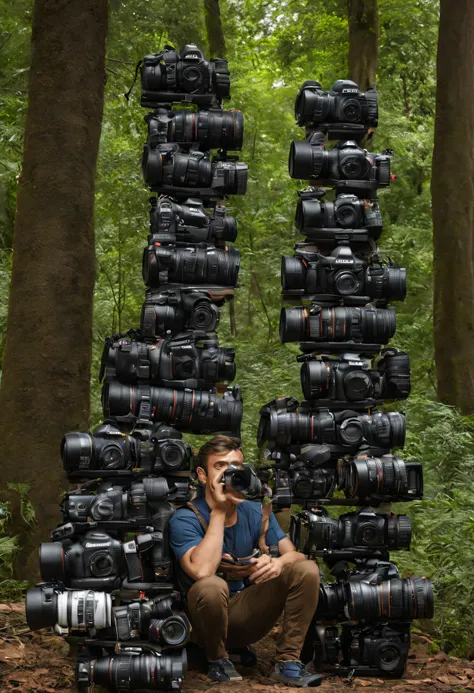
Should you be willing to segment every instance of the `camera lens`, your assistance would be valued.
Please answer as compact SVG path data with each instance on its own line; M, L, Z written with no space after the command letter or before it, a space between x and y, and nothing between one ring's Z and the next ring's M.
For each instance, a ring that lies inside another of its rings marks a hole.
M351 180L361 179L365 179L370 166L363 152L364 151L358 151L348 150L351 152L345 155L343 149L340 156L339 167L343 178Z
M392 515L387 518L387 544L389 549L405 548L409 550L412 536L412 525L409 517L405 515L399 516Z
M110 444L105 446L101 451L100 456L100 469L120 469L124 468L124 452L122 448L115 444Z
M65 580L66 575L64 550L62 544L58 542L53 542L49 543L40 543L39 553L40 573L43 581Z
M65 435L61 443L61 453L64 469L67 471L74 471L83 468L90 468L93 455L93 438L89 433L73 432Z
M189 634L189 629L185 620L177 614L164 619L154 619L150 622L149 631L149 639L153 642L162 642L170 646L175 647L181 646L187 641Z
M323 398L327 396L331 381L332 374L332 370L329 364L323 361L310 361L303 363L300 373L302 389L306 399L312 399Z
M363 437L363 426L360 418L352 417L351 416L342 421L339 430L339 437L341 442L352 447L361 444Z
M203 80L203 74L200 69L198 65L185 65L181 72L181 85L184 90L188 92L196 92L200 87Z
M304 289L306 286L306 279L307 273L305 264L301 258L287 256L283 256L281 262L281 281L283 290L300 289Z
M324 216L322 212L322 206L319 200L302 200L298 200L295 216L295 223L299 231L303 233L305 229L314 227L317 228L321 228L324 224Z
M383 641L375 648L375 660L381 670L388 673L400 670L400 668L405 668L403 663L404 659L404 655L399 644L394 641L386 642L388 641Z
M77 667L77 677L82 681L87 678L88 684L99 684L112 691L123 690L172 690L179 687L174 682L180 682L187 668L186 654L184 650L182 654L165 655L161 654L128 653L100 657L84 663L79 660Z
M306 309L301 307L297 307L295 308L282 308L280 314L280 324L279 328L280 336L280 340L284 343L304 340L307 336L308 317Z
M159 449L159 455L162 463L167 467L171 469L179 469L183 464L186 454L183 445L180 441L167 441L161 445Z
M216 234L216 238L222 240L232 242L236 241L238 230L237 223L235 218L231 216L226 215L223 220L223 229Z
M26 603L25 607L27 623L31 630L37 630L54 626L57 621L57 593L53 586L38 586L27 590L26 596Z
M352 202L336 203L335 206L335 216L338 223L342 228L359 228L359 220L358 201L350 201Z
M360 286L360 284L356 276L351 272L346 270L344 271L336 272L334 276L334 285L337 293L344 296L358 293Z
M293 141L290 146L289 163L289 174L291 178L301 179L318 178L321 173L323 165L325 152L318 146L312 146L308 141Z
M162 477L156 478L143 478L143 485L147 502L153 502L164 501L167 499L169 492L169 487L166 478Z
M342 116L341 120L346 121L353 123L360 122L361 118L361 114L360 103L355 99L349 98L343 101L342 108Z
M107 577L114 574L115 570L115 564L113 556L109 553L105 551L97 551L92 556L89 564L89 568L93 576L98 577Z
M217 326L219 318L219 309L209 300L200 300L194 304L191 317L191 327L197 329L201 329L205 331L213 331Z
M368 373L358 370L356 371L351 371L344 377L343 381L344 393L348 400L353 401L359 401L371 397L373 394L373 385Z

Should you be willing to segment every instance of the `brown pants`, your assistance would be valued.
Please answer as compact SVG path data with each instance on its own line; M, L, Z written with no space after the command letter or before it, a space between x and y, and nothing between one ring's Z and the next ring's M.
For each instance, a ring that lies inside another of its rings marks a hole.
M193 640L204 647L208 660L212 661L227 656L227 647L234 648L243 647L260 640L271 630L280 615L284 611L283 629L277 643L277 661L292 661L300 659L300 653L309 626L316 609L319 593L319 569L313 561L302 560L295 563L285 565L279 577L273 580L249 587L230 598L228 584L221 578L214 576L203 578L195 582L188 592L188 606L193 629Z

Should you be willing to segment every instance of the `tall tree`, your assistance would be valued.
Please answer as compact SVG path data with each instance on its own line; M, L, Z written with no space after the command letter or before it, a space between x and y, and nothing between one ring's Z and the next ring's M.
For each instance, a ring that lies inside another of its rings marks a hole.
M442 402L459 407L464 414L474 412L474 98L472 94L474 87L474 4L468 0L451 3L447 0L441 0L438 43L435 129L431 187L432 203L434 255L434 338L438 396Z
M9 482L30 484L29 495L39 522L33 527L27 526L21 517L17 494L1 491L2 498L9 497L13 514L11 531L19 537L22 548L17 561L16 577L33 580L38 572L37 550L39 541L46 539L58 520L58 497L66 482L59 457L59 444L65 431L88 428L93 296L95 273L93 217L94 211L94 182L103 108L105 75L105 50L108 16L107 0L35 0L32 33L32 56L29 79L23 160L14 231L13 262L8 314L6 346L0 394L0 438L2 442L2 486Z
M205 20L210 53L210 57L226 57L226 46L220 12L219 0L204 0Z
M347 0L349 32L349 77L359 85L362 90L375 86L377 70L379 27L378 4L377 0Z

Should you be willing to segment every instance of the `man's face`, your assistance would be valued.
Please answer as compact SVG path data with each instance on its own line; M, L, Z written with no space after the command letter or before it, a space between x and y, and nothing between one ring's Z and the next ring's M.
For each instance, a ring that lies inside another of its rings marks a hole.
M214 485L220 482L224 473L229 466L241 467L244 462L244 457L241 450L233 450L228 452L218 453L208 456L207 461L207 473L201 468L197 469L198 478L201 483L207 483ZM242 494L229 488L226 492L226 496L235 502L239 502L246 499Z

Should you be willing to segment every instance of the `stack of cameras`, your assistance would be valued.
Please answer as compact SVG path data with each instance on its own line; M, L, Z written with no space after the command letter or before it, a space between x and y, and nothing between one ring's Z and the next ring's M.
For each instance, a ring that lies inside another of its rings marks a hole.
M389 550L409 550L412 531L409 516L391 513L391 503L421 499L423 492L423 468L419 461L406 461L391 449L402 449L405 441L405 417L400 411L385 411L381 405L405 400L410 394L410 367L408 353L388 345L396 330L396 315L390 302L406 298L406 271L390 259L384 260L376 244L383 229L377 191L390 185L390 151L378 154L365 150L378 124L377 92L372 88L363 93L355 82L339 79L328 93L315 81L304 82L295 100L296 124L305 127L306 139L292 143L289 158L289 176L311 182L299 195L295 223L305 240L296 244L294 257L283 257L281 275L284 298L290 305L281 310L280 331L281 342L300 342L301 382L304 398L301 402L291 397L280 397L261 407L258 439L267 461L259 471L261 481L272 486L274 509L288 508L295 503L303 509L291 518L291 537L296 546L312 559L324 561L335 581L321 584L318 609L302 654L304 661L313 660L317 672L401 677L406 669L412 619L433 617L433 595L430 581L423 577L404 578L390 561ZM335 519L328 514L327 505L359 506Z
M52 533L52 542L40 544L40 571L43 582L27 592L26 615L31 629L51 628L77 646L76 682L80 693L100 684L112 691L180 690L187 665L185 646L192 630L179 596L169 547L168 522L175 508L191 499L190 479L195 451L182 435L188 433L240 435L242 400L238 385L228 386L235 378L234 349L220 346L216 333L221 305L234 294L239 270L239 251L228 244L237 237L236 220L226 212L224 202L230 194L244 194L248 167L228 152L242 149L243 117L239 111L222 109L222 100L229 97L230 81L227 60L206 60L196 45L187 45L180 53L168 46L158 54L146 56L141 65L141 105L153 110L144 117L149 131L142 160L145 183L156 195L151 199L149 236L141 267L146 288L140 327L105 339L100 375L104 422L92 432L68 432L60 445L64 468L74 487L65 496L61 504L62 522Z

